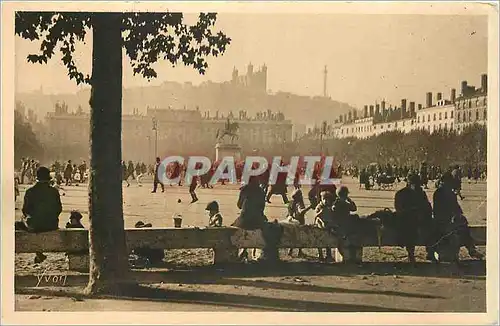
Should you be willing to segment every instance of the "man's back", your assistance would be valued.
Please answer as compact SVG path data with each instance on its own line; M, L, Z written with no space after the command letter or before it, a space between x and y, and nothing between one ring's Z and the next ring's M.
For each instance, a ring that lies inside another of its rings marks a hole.
M451 188L441 186L435 191L433 195L433 209L434 217L439 224L441 222L446 223L450 221L452 217L463 213L457 199L456 195Z
M62 206L58 190L50 186L48 182L39 182L27 190L24 199L23 210L22 208L23 213L27 218L27 224L35 231L40 231L57 229L59 220L58 217L62 210Z
M407 213L410 211L416 210L418 207L416 200L415 201L416 196L416 192L408 186L404 188L399 190L395 195L395 201L394 205L397 213Z

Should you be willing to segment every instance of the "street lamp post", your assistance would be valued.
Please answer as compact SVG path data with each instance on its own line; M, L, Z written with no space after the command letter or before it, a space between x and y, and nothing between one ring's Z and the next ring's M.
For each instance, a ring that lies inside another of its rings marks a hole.
M157 145L158 139L158 122L156 118L154 116L152 121L153 123L152 131L153 129L155 132L155 157L158 157Z
M151 158L151 143L150 138L151 138L148 134L147 138L148 144L148 162Z

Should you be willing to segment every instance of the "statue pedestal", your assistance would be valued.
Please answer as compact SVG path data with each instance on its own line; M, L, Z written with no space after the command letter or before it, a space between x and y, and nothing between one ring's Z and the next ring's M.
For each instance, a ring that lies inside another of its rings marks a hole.
M219 143L215 145L216 153L216 161L218 161L225 157L233 157L235 161L239 161L241 158L241 148L239 145L235 144L225 144Z

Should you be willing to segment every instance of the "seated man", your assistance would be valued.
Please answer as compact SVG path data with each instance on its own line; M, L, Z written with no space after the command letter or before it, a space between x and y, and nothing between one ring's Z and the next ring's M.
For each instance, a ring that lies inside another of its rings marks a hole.
M266 244L262 251L262 255L257 259L260 261L275 261L279 259L278 251L276 245L279 241L280 234L278 234L279 228L276 227L275 223L269 223L264 213L266 199L266 195L260 186L258 177L252 176L249 180L248 184L244 185L240 190L237 206L241 210L239 217L230 225L247 230L252 230L261 229L265 240ZM248 254L245 248L240 255L240 259L248 259Z
M50 185L50 171L45 167L41 167L36 171L37 183L26 191L22 210L23 214L23 220L15 223L15 230L23 230L36 233L57 230L59 222L59 215L62 209L59 192ZM42 252L36 252L35 263L40 263L47 258Z
M456 193L454 187L455 180L450 172L446 172L441 179L441 186L433 193L433 210L436 227L437 236L445 238L438 245L438 251L441 255L441 251L439 247L443 247L445 243L452 243L455 241L445 241L450 238L457 236L459 240L459 245L465 245L471 258L483 259L483 255L478 252L471 235L467 219L463 214L463 212L458 202ZM453 251L454 258L458 263L458 252L459 248L451 248Z

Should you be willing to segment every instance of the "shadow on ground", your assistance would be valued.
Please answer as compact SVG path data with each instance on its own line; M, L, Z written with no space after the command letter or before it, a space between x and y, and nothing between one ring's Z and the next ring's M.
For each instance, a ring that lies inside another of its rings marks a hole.
M208 292L197 292L155 288L146 286L141 286L134 289L133 295L115 296L95 296L91 299L110 299L133 300L178 303L196 304L231 307L236 308L250 308L263 311L313 312L419 312L414 310L398 309L356 304L331 303L291 299L273 298L241 294L235 294ZM58 297L67 297L77 301L82 301L88 298L81 294L81 289L77 288L58 290L54 288L25 288L21 289L16 289L16 294L19 294Z
M327 275L349 277L380 275L379 276L391 275L465 279L486 279L486 261L468 260L462 262L462 268L460 274L456 274L448 264L417 263L414 267L407 263L392 263L382 262L364 263L362 267L340 264L325 264L309 262L283 262L276 265L268 266L260 264L238 264L222 266L183 267L166 264L156 266L151 269L133 270L132 275L140 284L167 283L204 284L226 284L222 282L246 282L243 278L274 277L329 276ZM88 274L83 274L46 271L44 275L15 275L15 288L32 287L51 283L47 275L57 275L66 274L65 286L81 286L86 284L88 280ZM261 283L258 287L266 287L280 289L286 286L288 290L296 284L271 284ZM332 291L332 289L322 289L311 287L306 291ZM252 286L256 286L253 281Z

